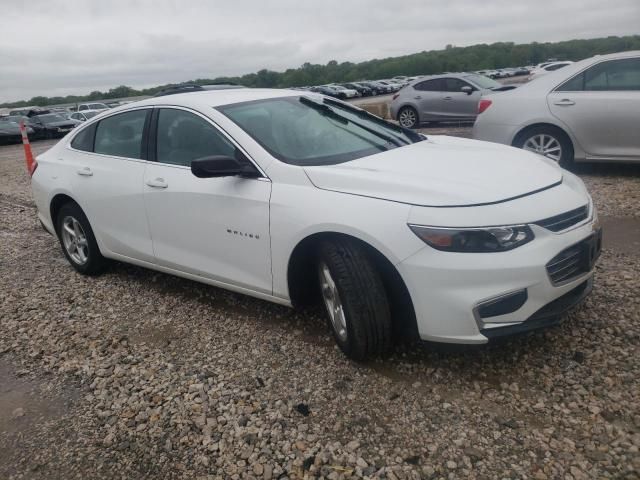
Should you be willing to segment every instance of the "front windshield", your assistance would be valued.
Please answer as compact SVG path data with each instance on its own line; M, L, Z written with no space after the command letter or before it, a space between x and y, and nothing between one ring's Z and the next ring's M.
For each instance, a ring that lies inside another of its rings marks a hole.
M62 116L58 114L46 114L44 115L39 115L38 118L44 122L52 122L65 121L66 119Z
M308 97L293 96L238 103L216 108L238 125L275 157L284 162L302 166L328 165L345 162L403 146L424 139L421 135L386 122L379 118L334 100Z
M88 119L93 117L99 113L101 112L91 111L93 112L85 112L83 113L86 118Z
M464 78L485 89L491 89L500 87L503 85L498 82L488 77L481 75L471 74L473 75L468 75L464 77Z

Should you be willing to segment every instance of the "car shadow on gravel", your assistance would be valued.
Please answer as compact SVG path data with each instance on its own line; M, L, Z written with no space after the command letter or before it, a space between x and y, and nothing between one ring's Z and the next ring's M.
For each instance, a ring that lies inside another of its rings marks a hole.
M336 348L327 325L321 305L312 306L302 310L295 310L235 292L135 266L114 262L107 273L128 282L134 282L151 293L171 297L179 302L195 302L210 310L212 315L221 313L228 317L236 317L238 322L254 320L268 337L270 329L277 329L317 348L335 350L335 355L342 355ZM386 375L399 366L413 368L420 367L435 368L443 367L452 372L467 373L471 370L481 369L485 365L501 365L508 369L516 369L523 356L521 352L547 351L553 347L553 337L563 335L561 325L540 331L536 331L496 340L484 345L458 345L429 342L403 342L398 344L386 356L359 363L354 362L354 366L369 367ZM159 345L180 342L180 335L170 326L145 325L130 334L132 342L138 340ZM574 318L565 318L565 322L572 322ZM189 336L188 330L184 335Z

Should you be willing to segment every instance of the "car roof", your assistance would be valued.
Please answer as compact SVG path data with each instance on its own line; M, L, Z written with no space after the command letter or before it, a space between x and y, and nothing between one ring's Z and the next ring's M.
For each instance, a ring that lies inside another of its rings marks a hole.
M602 61L629 58L640 57L640 50L631 51L602 55L598 55L581 60L570 64L558 70L552 71L529 82L521 84L518 88L504 92L513 95L523 95L528 92L549 91L553 89L573 76L588 67ZM555 63L564 63L562 62L552 62Z
M127 110L131 108L147 106L183 106L198 109L204 109L223 105L275 98L290 96L298 96L302 93L300 91L280 89L260 89L240 88L238 89L208 90L183 93L151 98L127 104L110 110L112 112Z

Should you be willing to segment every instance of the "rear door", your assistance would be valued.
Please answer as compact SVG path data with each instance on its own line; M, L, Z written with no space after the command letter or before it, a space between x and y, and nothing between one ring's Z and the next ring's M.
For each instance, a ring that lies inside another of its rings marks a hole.
M590 158L625 160L640 160L640 57L634 58L602 61L573 77L550 93L547 98L550 111L566 125Z
M143 180L146 163L144 141L151 110L146 107L110 116L81 130L70 142L70 151L63 161L72 171L72 188L78 202L85 212L98 239L103 247L114 253L128 257L150 262L154 260L150 236L146 216L143 192Z
M272 184L268 178L243 178L236 176L212 178L198 178L192 174L190 167L192 160L214 155L241 156L239 147L208 118L194 111L176 107L157 108L154 116L150 148L156 161L148 164L144 177L145 201L156 260L159 265L210 279L219 282L268 294L272 294L271 259L269 225L269 205Z

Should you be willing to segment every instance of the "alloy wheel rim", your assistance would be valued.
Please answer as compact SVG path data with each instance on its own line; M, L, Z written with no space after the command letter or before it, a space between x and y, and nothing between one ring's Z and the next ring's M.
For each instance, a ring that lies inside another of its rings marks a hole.
M346 319L343 306L334 280L326 263L320 264L320 282L322 295L329 317L333 329L338 338L343 342L347 341L348 335L347 330Z
M76 264L81 265L85 264L88 260L89 255L88 242L84 231L78 220L71 216L67 216L63 219L62 226L62 238L65 250L69 256Z
M523 146L523 149L534 152L547 157L556 162L559 162L562 156L562 148L560 142L554 137L548 134L537 134L526 140Z
M409 127L414 125L416 121L416 117L415 113L411 110L409 109L405 109L400 113L400 117L399 120L401 125L405 127Z

